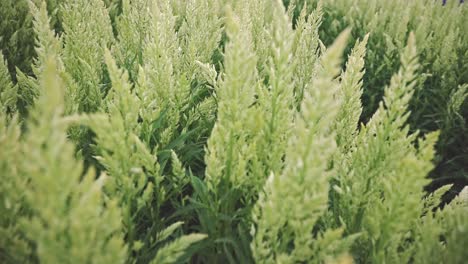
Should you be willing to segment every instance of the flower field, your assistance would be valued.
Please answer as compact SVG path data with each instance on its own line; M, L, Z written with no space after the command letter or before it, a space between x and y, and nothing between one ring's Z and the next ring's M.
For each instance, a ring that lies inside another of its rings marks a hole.
M0 263L117 263L140 264L205 263L465 263L468 259L468 180L468 6L462 1L288 0L0 0Z

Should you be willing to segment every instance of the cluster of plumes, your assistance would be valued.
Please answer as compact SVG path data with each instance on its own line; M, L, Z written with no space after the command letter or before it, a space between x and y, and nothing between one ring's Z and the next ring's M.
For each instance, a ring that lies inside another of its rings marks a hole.
M60 4L50 0L28 2L34 26L36 54L29 75L20 71L11 80L4 58L0 57L0 259L8 263L262 263L460 263L466 258L468 206L460 197L441 210L436 206L449 185L426 197L422 190L433 167L434 148L439 136L438 131L421 136L408 128L410 102L425 76L419 75L418 30L403 38L405 43L395 48L401 65L383 89L383 98L367 123L361 123L368 51L373 32L356 41L347 58L343 58L353 32L346 28L327 48L319 39L323 16L322 3L314 7L290 1L286 9L281 1L218 0L162 1L140 0L105 1L99 0L67 0ZM466 93L465 85L451 101L453 112L458 110Z
M421 64L417 74L422 77L416 88L409 105L411 112L408 120L411 132L420 131L422 135L439 130L440 136L436 146L435 167L429 175L435 180L427 186L427 191L433 191L443 185L454 183L450 193L457 193L468 184L465 176L468 172L466 165L468 158L468 125L468 103L463 103L467 97L468 69L467 57L468 51L468 26L465 19L468 15L468 6L455 0L443 1L418 1L334 0L323 1L324 17L320 33L321 40L328 46L344 28L351 26L353 38L363 38L366 34L371 33L365 60L366 71L364 75L363 112L360 119L366 123L375 111L384 92L383 87L389 83L392 75L401 65L399 55L406 42L409 32L413 32L418 44L418 54ZM445 195L444 201L449 202L454 195ZM313 0L313 4L318 4L319 0Z

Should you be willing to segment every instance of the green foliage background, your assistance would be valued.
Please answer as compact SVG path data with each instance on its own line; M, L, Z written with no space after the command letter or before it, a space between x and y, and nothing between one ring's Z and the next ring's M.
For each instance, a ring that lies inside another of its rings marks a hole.
M412 131L420 130L423 134L440 129L441 133L437 146L436 168L431 172L431 178L436 178L427 190L433 191L446 183L454 183L454 192L460 191L467 183L468 140L467 136L468 106L465 99L464 85L468 82L468 65L467 61L468 47L466 13L466 9L456 1L450 1L442 8L439 1L424 2L420 1L345 1L324 1L324 18L321 28L320 36L325 45L329 45L344 28L352 26L354 38L361 38L371 32L366 60L366 73L364 74L363 113L361 117L362 122L368 120L375 109L383 93L382 87L388 83L393 72L399 67L398 52L405 43L410 31L414 31L418 44L418 52L421 63L420 73L424 79L416 90L410 104L411 114L409 121ZM453 111L452 100L459 100L458 111Z
M46 0L0 1L0 263L444 263L462 263L467 258L468 204L466 191L459 193L467 184L468 132L468 7L453 0L444 5L436 1L299 0L295 1L167 0Z

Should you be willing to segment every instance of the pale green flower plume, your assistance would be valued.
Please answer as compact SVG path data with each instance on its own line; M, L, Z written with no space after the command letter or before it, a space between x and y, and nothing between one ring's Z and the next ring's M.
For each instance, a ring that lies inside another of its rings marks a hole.
M29 204L31 214L20 219L22 233L35 244L34 250L40 261L46 263L82 263L86 262L107 263L124 263L126 250L121 233L121 213L116 201L107 199L102 191L102 187L107 178L104 174L95 181L95 174L92 169L84 173L82 163L74 160L74 145L67 140L66 130L69 123L63 116L64 108L64 86L58 74L56 58L50 55L43 65L43 70L39 78L41 93L27 121L28 132L22 138L21 152L22 158L19 168L20 175L28 180L24 195L25 201Z
M314 225L320 216L327 209L328 183L331 173L327 166L327 162L336 148L333 131L333 122L341 102L334 97L338 90L339 86L334 80L339 72L339 65L349 32L345 31L326 52L321 59L321 67L316 78L312 80L311 87L305 95L300 111L296 116L295 124L286 154L286 166L280 175L271 174L265 186L265 193L261 194L254 211L254 221L252 249L256 261L260 263L268 263L321 262L314 249L319 248L319 243L312 233Z

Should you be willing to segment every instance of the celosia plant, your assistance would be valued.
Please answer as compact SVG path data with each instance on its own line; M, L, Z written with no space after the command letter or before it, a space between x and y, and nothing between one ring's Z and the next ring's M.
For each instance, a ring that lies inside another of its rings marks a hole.
M32 0L9 4L0 13L18 19L27 16L32 23L6 29L3 19L0 24L0 202L0 263L397 263L462 263L467 257L468 204L461 195L445 206L440 206L441 197L452 187L447 185L430 194L422 191L437 160L434 146L446 143L448 131L459 125L460 115L467 92L464 68L454 69L466 59L463 27L456 28L467 8L447 3L446 11L437 11L432 3L427 8L418 0L406 11L394 3L373 3L365 10L357 0L335 7L344 1L316 2L312 1L230 0L82 0L48 1ZM442 132L420 133L413 127L427 128L420 113L427 113L418 100L425 96L422 86L442 96L443 113ZM33 30L34 47L25 38L18 42L25 54L15 56L3 38L12 39L14 30ZM451 18L448 34L441 28L441 21L427 21L439 15ZM347 7L351 13L335 21L333 12L342 13ZM379 10L380 16L358 16L367 10ZM428 18L414 18L414 14L426 14ZM435 41L423 42L427 36ZM449 46L441 53L444 42Z

